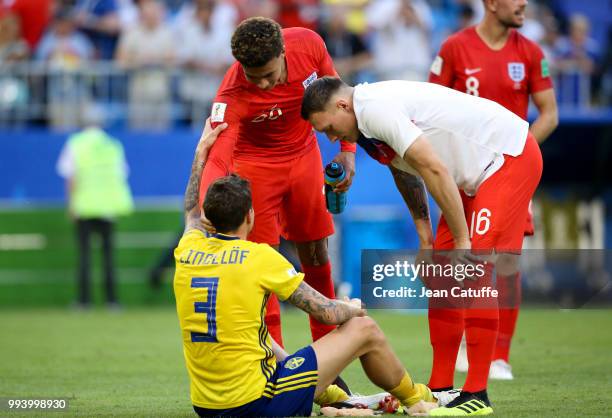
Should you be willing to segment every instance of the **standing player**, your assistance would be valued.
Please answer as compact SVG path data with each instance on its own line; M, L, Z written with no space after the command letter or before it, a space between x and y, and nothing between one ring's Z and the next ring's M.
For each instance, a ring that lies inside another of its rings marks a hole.
M522 26L525 18L524 13L528 0L484 0L485 16L477 26L467 28L445 40L432 66L429 81L474 95L495 101L526 120L530 96L538 110L538 116L529 129L539 144L548 137L558 124L557 106L547 61L538 45L524 37L516 29ZM512 254L502 254L497 261L497 287L506 306L500 308L499 328L496 346L490 371L490 378L508 380L513 379L509 358L510 343L515 329L520 301L520 285L519 256ZM430 314L430 336L435 354L430 383L434 389L445 388L452 376L459 343L447 331L449 326L460 327L460 320L453 311ZM456 365L458 371L467 371L468 367L465 346L461 346ZM533 235L534 228L530 213L526 222L525 235Z
M400 170L421 177L443 212L434 241L422 244L422 249L453 250L453 262L466 262L470 249L488 253L489 260L495 262L494 252L519 252L522 246L524 220L527 216L529 203L540 179L542 170L541 153L526 121L492 101L467 95L435 84L403 81L390 81L349 87L338 79L327 77L313 82L305 92L302 108L302 117L309 120L317 130L325 132L332 141L339 139L357 141L360 134L384 144L393 155L391 164ZM497 298L484 297L458 301L464 305L454 308L465 327L470 367L461 394L446 406L431 411L430 415L484 415L492 413L487 392L487 380L498 328ZM485 274L477 283L480 289L492 286L492 266L489 262ZM415 222L420 236L432 236L429 224ZM463 329L449 326L446 331L460 340ZM447 386L453 386L452 373Z
M257 17L247 19L238 26L232 37L232 52L237 61L227 72L214 101L211 116L213 126L225 122L230 126L220 136L212 151L201 182L201 197L212 181L233 171L251 182L254 208L257 217L248 240L278 247L280 235L295 242L307 283L327 297L335 297L327 248L327 237L333 233L333 221L326 209L323 193L323 170L320 153L311 125L300 118L300 108L304 89L318 77L336 74L330 57L320 36L310 30L302 28L283 29L271 19ZM273 295L268 304L266 323L274 339L282 345L279 303ZM343 144L341 153L335 158L344 165L348 173L347 180L337 187L348 187L354 172L354 144ZM336 327L318 323L312 316L310 322L312 336L315 341Z

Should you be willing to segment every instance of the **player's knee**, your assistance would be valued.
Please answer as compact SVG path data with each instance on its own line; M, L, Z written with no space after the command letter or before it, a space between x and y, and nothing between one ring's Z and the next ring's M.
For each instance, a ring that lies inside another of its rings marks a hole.
M384 342L385 338L384 334L374 319L367 317L359 317L351 319L355 331L359 336L364 345L368 345L372 346Z

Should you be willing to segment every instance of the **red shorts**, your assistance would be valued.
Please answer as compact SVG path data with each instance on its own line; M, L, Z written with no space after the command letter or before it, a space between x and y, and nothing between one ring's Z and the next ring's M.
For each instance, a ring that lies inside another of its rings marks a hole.
M332 235L334 231L332 218L326 208L323 187L324 183L322 162L320 152L316 144L301 157L286 162L272 163L234 159L234 169L237 174L249 180L251 184L255 219L254 228L247 239L255 242L276 245L280 242L280 235L289 240L296 242L305 242L318 240Z
M505 155L505 162L499 170L481 184L475 196L471 197L460 191L473 249L490 250L494 249L498 252L520 253L525 230L525 224L529 211L529 204L540 180L543 166L541 153L538 144L529 132L523 152L517 157ZM433 248L449 250L453 248L453 237L443 215L439 223Z

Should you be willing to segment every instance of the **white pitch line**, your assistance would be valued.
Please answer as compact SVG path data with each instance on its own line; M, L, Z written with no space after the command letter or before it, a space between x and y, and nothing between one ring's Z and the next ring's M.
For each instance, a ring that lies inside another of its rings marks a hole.
M47 239L45 235L36 233L24 233L20 234L0 234L0 250L7 251L39 250L45 249L47 245Z

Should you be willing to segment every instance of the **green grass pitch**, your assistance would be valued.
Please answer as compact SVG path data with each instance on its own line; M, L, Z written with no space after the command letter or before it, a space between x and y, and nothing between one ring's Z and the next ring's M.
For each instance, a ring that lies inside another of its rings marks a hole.
M13 308L0 310L0 397L71 397L69 410L55 416L194 416L189 401L187 376L185 371L175 311L169 307L152 308L131 308L118 312L99 310L84 312L54 309L37 310ZM521 315L511 357L516 379L511 382L491 382L490 393L497 417L599 417L612 415L611 403L612 375L612 311L594 310L561 311L524 310ZM393 312L371 311L372 316L378 320L401 359L417 380L426 381L429 373L431 354L427 334L426 316ZM306 317L302 313L293 310L284 312L284 336L289 350L293 351L308 342L309 335ZM343 375L355 392L370 393L376 391L355 361ZM50 415L50 413L17 413L0 410L0 416L15 416ZM460 385L465 376L458 373L456 383Z

